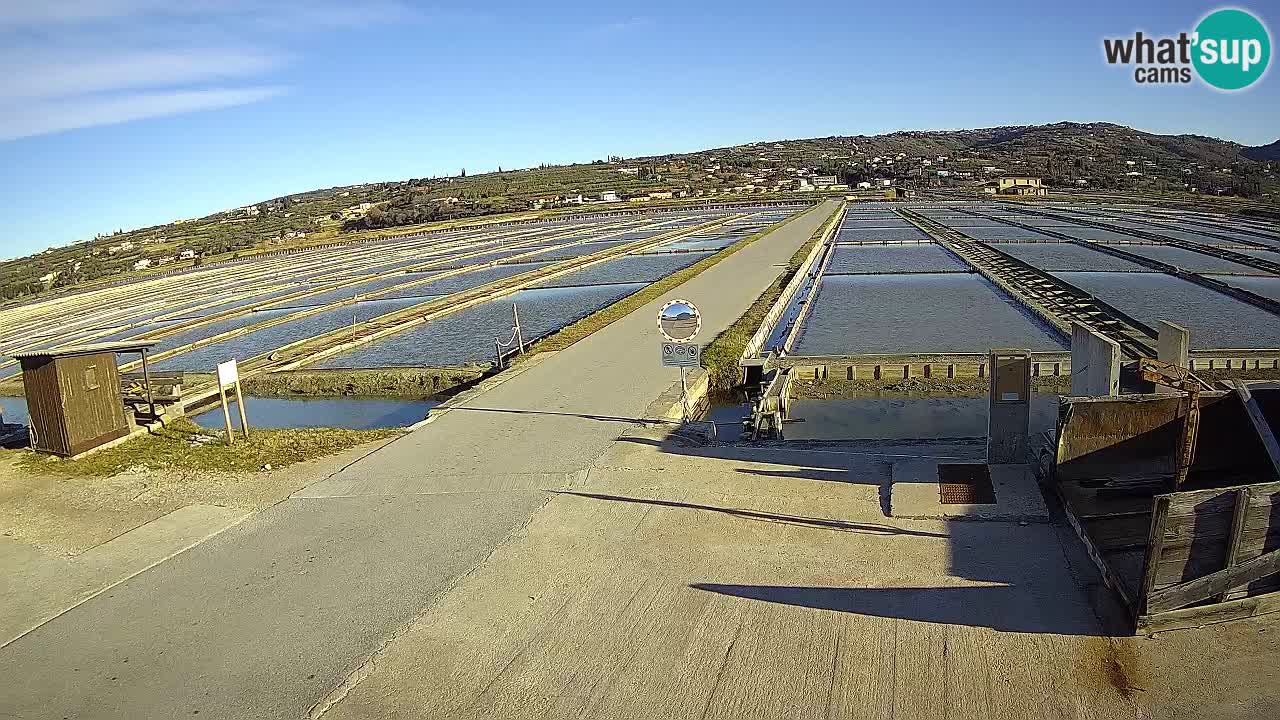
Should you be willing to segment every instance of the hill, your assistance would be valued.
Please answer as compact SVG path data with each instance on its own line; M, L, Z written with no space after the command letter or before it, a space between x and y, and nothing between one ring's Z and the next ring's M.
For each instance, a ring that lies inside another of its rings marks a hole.
M819 177L834 176L842 185L883 180L920 188L976 188L986 178L1005 173L1040 175L1050 187L1231 195L1273 204L1280 190L1271 164L1280 156L1280 141L1256 148L1200 135L1159 135L1109 123L1066 123L959 130L914 131L761 142L687 153L625 159L616 156L586 164L545 166L439 178L425 178L324 189L285 196L203 217L107 235L0 264L0 301L20 299L133 273L150 273L262 251L321 243L426 223L533 209L572 208L587 202L620 202L628 197L655 198L778 193L801 189Z

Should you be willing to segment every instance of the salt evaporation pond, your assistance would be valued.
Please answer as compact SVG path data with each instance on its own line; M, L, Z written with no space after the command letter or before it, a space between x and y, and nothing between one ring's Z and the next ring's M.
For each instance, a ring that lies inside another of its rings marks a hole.
M1190 331L1192 349L1280 348L1280 318L1264 310L1213 290L1176 277L1159 273L1106 273L1066 272L1053 275L1096 296L1103 301L1154 328L1161 319L1184 325Z
M242 360L256 356L285 345L365 321L424 302L424 297L393 300L378 300L347 305L288 321L205 346L156 363L157 370L175 371L210 372L219 363L232 358Z
M317 364L318 368L345 369L391 367L443 367L492 362L495 337L507 342L512 332L512 304L518 305L522 327L527 340L549 333L605 307L645 287L645 283L622 284L522 290L508 297L494 300L442 317L336 356Z
M1119 271L1142 272L1151 270L1137 263L1077 244L1052 242L1032 243L1005 242L992 244L993 248L1045 271Z
M901 273L934 272L952 271L971 272L972 268L939 244L924 244L874 245L835 245L826 270L826 274Z
M1040 351L1059 351L1067 348L1064 340L984 278L974 274L839 275L822 278L792 352L799 355L987 352L994 347L1014 347Z

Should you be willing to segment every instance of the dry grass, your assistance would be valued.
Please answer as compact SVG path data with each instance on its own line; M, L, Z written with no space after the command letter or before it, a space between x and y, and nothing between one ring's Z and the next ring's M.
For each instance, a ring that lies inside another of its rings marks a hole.
M192 437L216 435L186 420L178 420L152 434L141 436L119 446L98 451L78 460L59 460L25 451L20 461L24 469L53 475L109 477L133 468L190 470L209 472L256 472L268 464L274 469L336 453L361 444L392 438L400 434L398 430L296 429L286 430L252 430L248 440L237 435L233 446L226 446L221 436L207 443L192 442Z

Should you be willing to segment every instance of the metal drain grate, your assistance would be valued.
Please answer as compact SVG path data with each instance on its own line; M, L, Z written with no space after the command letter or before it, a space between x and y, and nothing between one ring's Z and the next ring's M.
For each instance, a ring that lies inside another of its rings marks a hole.
M989 467L985 464L938 464L938 471L940 499L941 504L995 504L996 501L991 481Z

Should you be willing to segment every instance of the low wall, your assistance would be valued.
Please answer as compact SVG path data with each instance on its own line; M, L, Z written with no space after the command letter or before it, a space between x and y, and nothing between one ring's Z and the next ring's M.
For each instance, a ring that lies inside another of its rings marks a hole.
M928 355L787 356L771 360L769 367L787 368L798 378L821 380L895 380L919 378L925 379L986 378L989 373L987 353L974 354ZM1032 353L1032 377L1051 377L1071 375L1070 355L1066 353Z

